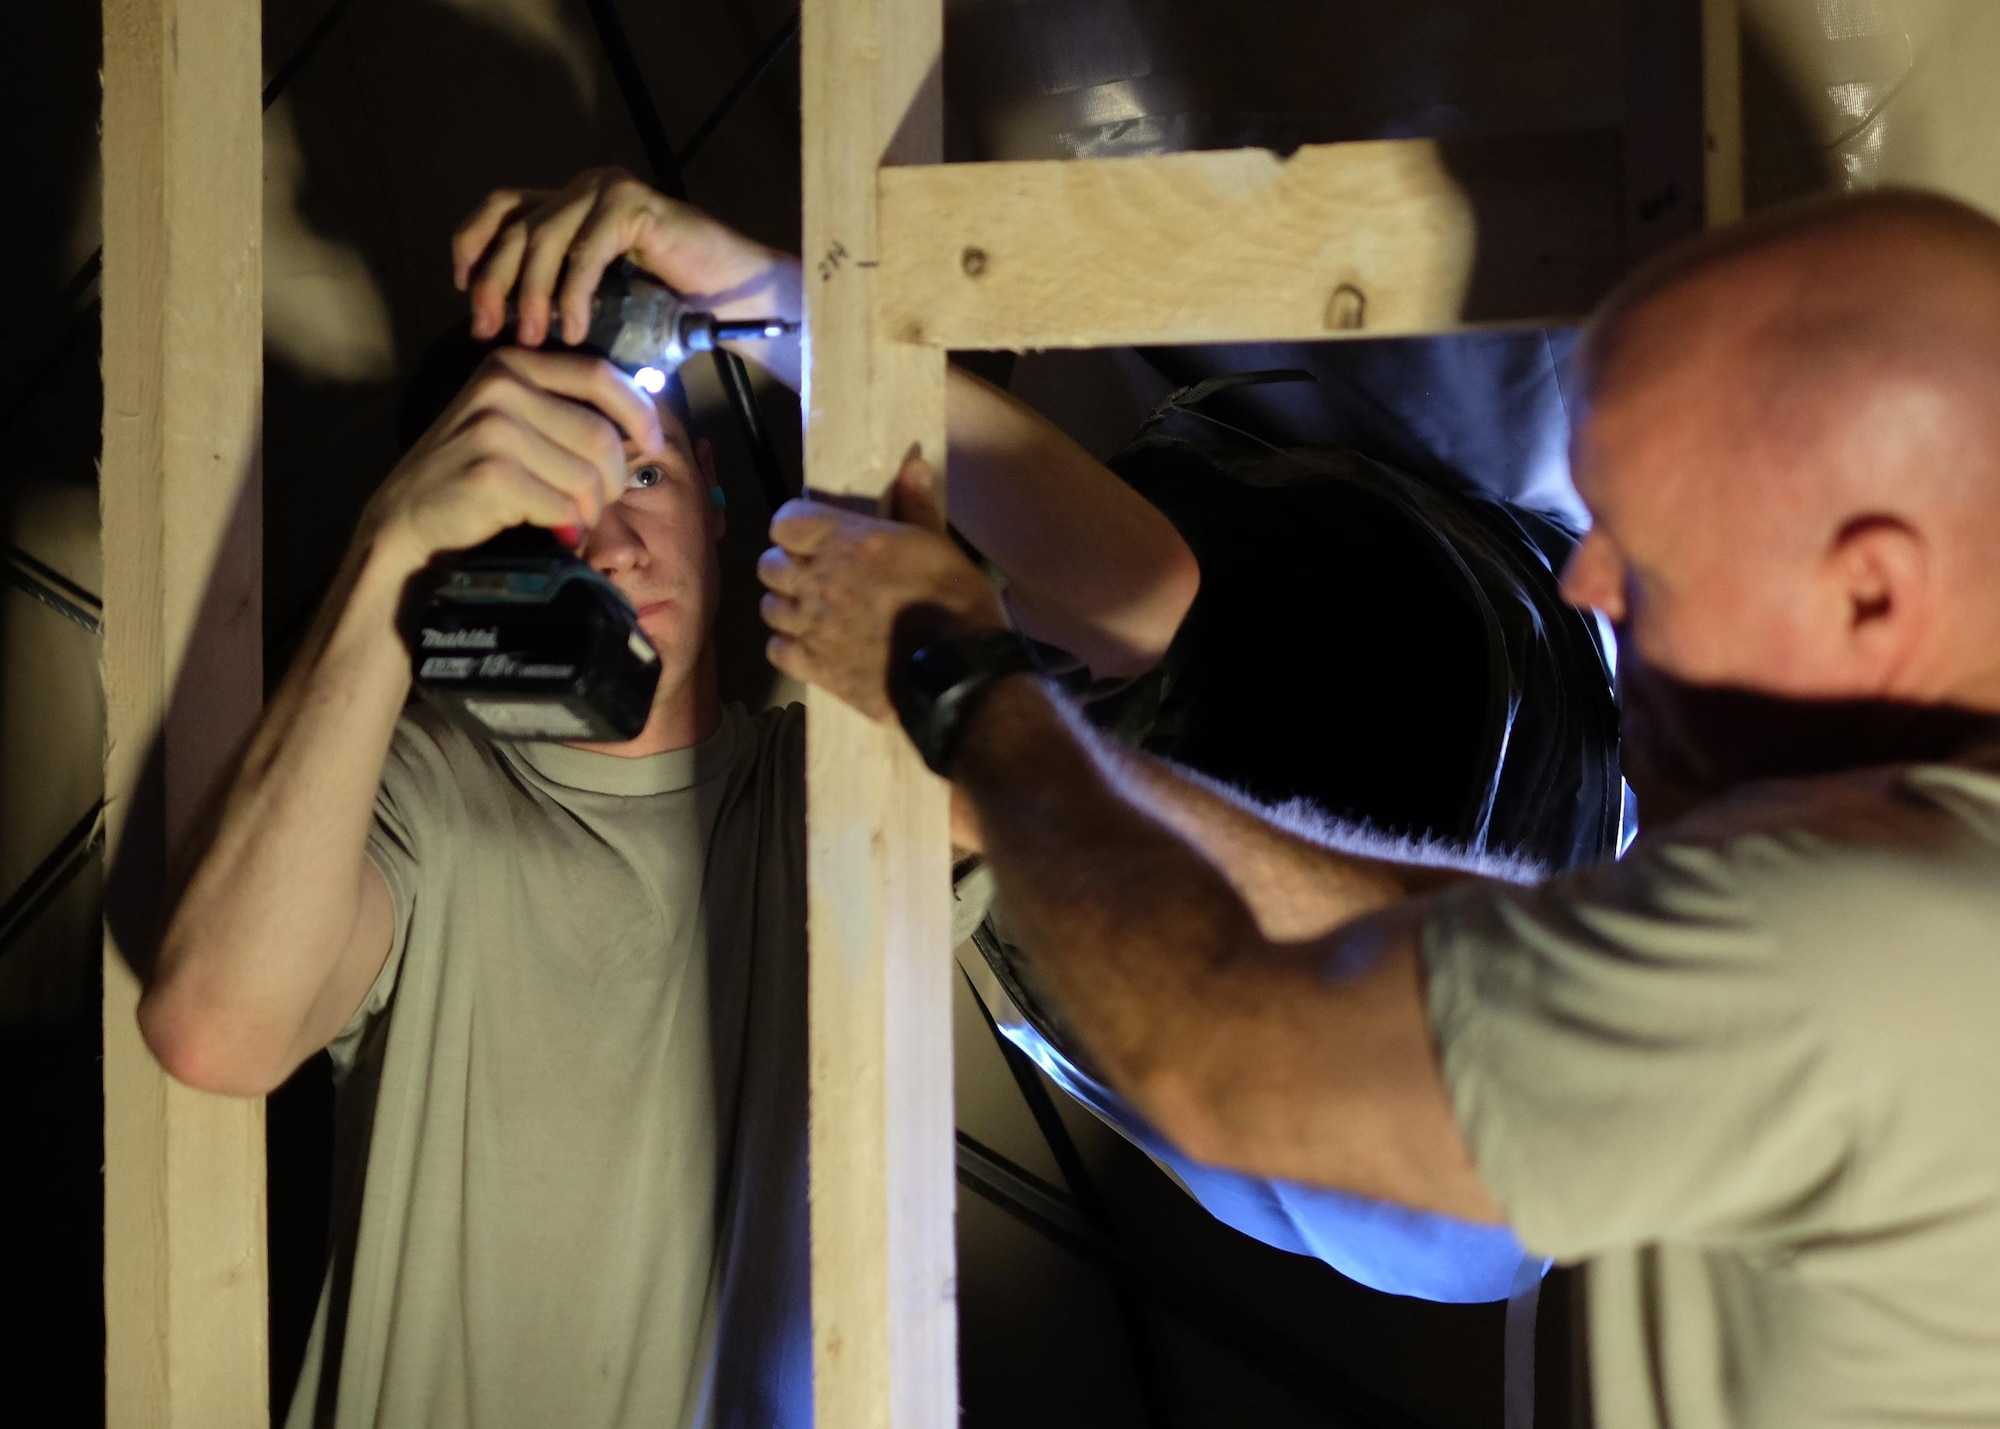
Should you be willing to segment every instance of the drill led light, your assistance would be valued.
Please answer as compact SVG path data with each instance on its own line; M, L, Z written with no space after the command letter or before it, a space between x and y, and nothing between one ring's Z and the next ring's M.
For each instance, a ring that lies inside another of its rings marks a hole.
M646 366L638 369L634 374L634 380L637 386L649 394L657 395L663 391L667 382L667 374L658 367Z

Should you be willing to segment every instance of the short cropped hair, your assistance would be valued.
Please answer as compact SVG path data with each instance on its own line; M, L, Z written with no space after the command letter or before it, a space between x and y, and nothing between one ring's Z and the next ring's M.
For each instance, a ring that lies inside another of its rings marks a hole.
M472 337L469 322L461 321L429 345L420 357L398 404L397 423L399 450L408 451L448 407L490 353L508 344L505 337L482 341ZM692 438L695 429L685 386L679 374L674 373L659 396L678 417Z

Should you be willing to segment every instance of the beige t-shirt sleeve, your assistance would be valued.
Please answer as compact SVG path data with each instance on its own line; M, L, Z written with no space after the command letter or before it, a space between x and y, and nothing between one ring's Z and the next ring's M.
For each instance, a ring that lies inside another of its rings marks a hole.
M1564 1260L1657 1241L1780 1246L1838 1227L1847 1192L1857 1116L1811 984L1810 950L1787 945L1766 926L1730 846L1644 842L1621 863L1581 870L1531 890L1473 884L1437 899L1422 933L1430 1017L1458 1118L1484 1182L1528 1247Z
M351 1069L368 1029L393 998L416 910L422 857L442 857L443 842L435 835L439 820L438 801L451 790L451 777L442 748L423 725L407 713L397 724L378 788L365 853L383 876L391 895L394 921L391 947L382 967L359 1007L327 1049L338 1077Z

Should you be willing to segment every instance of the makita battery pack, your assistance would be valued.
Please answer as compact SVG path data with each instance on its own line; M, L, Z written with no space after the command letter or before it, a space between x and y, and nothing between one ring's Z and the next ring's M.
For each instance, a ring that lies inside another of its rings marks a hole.
M614 742L634 738L645 724L660 675L659 656L640 629L630 604L608 579L569 552L553 532L521 525L477 547L438 559L413 584L399 627L411 654L413 681L421 695L459 723L492 739L514 741Z

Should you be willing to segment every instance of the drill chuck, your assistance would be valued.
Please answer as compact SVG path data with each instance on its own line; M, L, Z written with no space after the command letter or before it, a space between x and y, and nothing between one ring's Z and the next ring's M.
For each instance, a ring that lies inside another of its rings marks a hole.
M633 375L651 369L666 377L697 353L713 351L719 343L773 338L797 330L798 324L778 317L723 320L696 307L622 258L608 270L592 298L590 329L578 349L601 355ZM510 302L508 313L510 324L518 320L518 312Z

